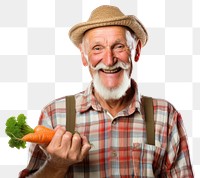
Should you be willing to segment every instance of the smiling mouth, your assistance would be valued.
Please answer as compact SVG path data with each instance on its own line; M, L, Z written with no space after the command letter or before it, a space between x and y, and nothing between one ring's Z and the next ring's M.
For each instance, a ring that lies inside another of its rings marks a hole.
M107 74L111 74L116 73L122 70L122 68L120 67L113 69L101 69L101 71Z

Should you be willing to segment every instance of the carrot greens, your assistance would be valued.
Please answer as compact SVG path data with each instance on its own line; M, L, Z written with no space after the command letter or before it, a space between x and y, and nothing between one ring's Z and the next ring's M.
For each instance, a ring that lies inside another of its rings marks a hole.
M26 116L23 114L19 114L17 118L13 116L9 118L8 119L6 122L6 127L5 131L6 133L10 138L9 142L8 142L10 147L13 148L15 147L19 149L22 148L26 148L26 142L21 139L21 138L27 134L35 132L34 131L28 124L27 126L26 120Z

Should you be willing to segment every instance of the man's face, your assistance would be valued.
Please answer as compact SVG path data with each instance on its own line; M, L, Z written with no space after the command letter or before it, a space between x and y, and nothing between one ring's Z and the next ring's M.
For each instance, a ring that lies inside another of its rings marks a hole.
M125 91L129 88L130 84L130 77L132 69L131 58L131 49L133 44L127 37L127 31L125 28L117 26L112 26L106 27L97 28L90 30L85 34L84 39L84 51L87 62L89 64L89 68L95 87L95 82L99 82L99 87L103 86L104 89L112 91L119 88L126 82L126 86L123 92L125 95Z

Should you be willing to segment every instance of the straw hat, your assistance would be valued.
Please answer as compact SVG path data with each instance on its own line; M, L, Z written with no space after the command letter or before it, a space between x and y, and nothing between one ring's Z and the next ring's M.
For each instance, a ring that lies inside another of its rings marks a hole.
M148 36L147 32L145 28L142 24L135 16L131 15L124 15L120 10L120 9L114 6L107 5L103 5L93 10L87 22L83 22L73 26L70 30L69 32L69 36L72 42L78 47L78 45L82 42L82 38L85 32L91 29L99 27L108 26L123 26L127 27L133 31L137 37L137 38L141 40L142 46L144 46L148 40Z

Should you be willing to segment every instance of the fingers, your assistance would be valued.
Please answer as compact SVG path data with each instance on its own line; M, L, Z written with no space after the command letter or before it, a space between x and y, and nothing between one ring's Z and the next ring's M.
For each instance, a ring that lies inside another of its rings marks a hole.
M81 157L83 157L84 158L88 153L91 148L91 145L88 141L87 137L86 136L82 136L82 146L83 144L81 151Z
M47 154L51 155L51 160L53 160L58 163L64 162L64 164L70 165L76 163L81 162L86 156L91 148L91 145L89 144L88 139L84 136L82 136L78 133L73 134L67 131L66 130L64 127L59 127L54 130L56 131L54 136L52 140L47 147L43 148L49 153Z
M56 131L54 136L49 145L56 147L60 146L62 141L63 135L64 135L66 131L65 127L60 127L56 128Z
M63 127L61 125L57 125L54 129L56 131L61 127Z
M81 148L82 144L82 140L79 134L77 133L76 133L73 135L71 149L70 150L75 153L80 153Z
M60 144L61 147L66 148L70 148L71 146L71 142L73 135L73 134L67 131L62 135L62 140Z
M91 148L91 147L86 137L84 136L79 135L81 134L76 133L73 135L71 147L69 151L69 155L70 159L74 162L81 162L86 156Z

